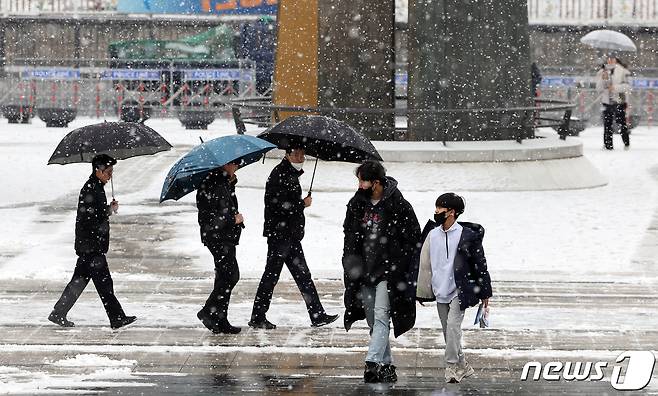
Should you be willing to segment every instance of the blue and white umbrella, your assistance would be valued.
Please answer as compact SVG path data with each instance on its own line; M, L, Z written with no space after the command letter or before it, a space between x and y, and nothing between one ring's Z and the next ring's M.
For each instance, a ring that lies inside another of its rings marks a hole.
M277 147L262 139L247 135L232 135L217 138L202 143L178 160L169 171L164 183L160 197L160 202L170 199L177 200L197 189L210 172L226 164L239 160L242 167L260 160L266 152Z

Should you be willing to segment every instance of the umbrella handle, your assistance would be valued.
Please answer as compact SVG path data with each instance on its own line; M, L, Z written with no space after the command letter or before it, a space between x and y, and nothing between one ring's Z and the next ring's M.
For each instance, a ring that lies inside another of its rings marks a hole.
M113 178L110 178L111 186L111 192L112 198L112 202L113 202L117 201L115 200L114 191L113 182ZM112 211L116 214L118 212L116 211Z
M312 194L312 191L314 179L316 172L318 162L318 158L316 156L316 159L313 172L311 183L309 189L308 194L309 198Z

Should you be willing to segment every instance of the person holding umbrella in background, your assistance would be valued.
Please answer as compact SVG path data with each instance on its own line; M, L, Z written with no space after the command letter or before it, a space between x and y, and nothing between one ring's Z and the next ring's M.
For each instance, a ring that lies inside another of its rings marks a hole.
M114 166L117 161L108 155L101 154L94 157L92 161L92 174L82 188L79 195L75 231L75 250L78 258L72 279L67 285L48 318L52 322L64 327L73 327L74 323L67 320L66 316L86 287L90 279L93 281L107 314L112 329L117 329L135 321L137 316L126 316L114 293L113 282L105 255L109 248L110 227L109 218L112 213L118 211L119 205L114 199L108 206L104 186L112 177Z
M328 315L324 310L306 262L301 242L304 236L305 222L304 210L312 205L312 198L310 194L302 200L302 190L298 179L304 172L302 168L305 158L305 150L300 147L287 148L285 157L272 171L267 181L265 191L265 219L263 236L267 237L268 249L266 266L255 297L249 327L275 330L276 325L270 322L266 317L274 290L285 262L305 301L312 325L316 327L328 324L336 320L339 315Z
M608 56L607 61L597 73L596 88L600 96L603 109L604 133L604 147L608 150L613 150L613 121L618 124L623 143L626 150L630 149L630 141L626 116L626 112L628 105L630 89L629 80L630 73L616 56Z
M580 42L608 54L606 62L597 73L596 80L596 88L601 98L604 127L604 149L613 150L613 133L612 126L615 121L618 125L626 151L630 148L630 143L626 118L626 113L629 101L630 87L629 78L630 72L615 54L623 51L636 52L637 48L631 38L620 32L606 29L598 29L588 33L581 38Z

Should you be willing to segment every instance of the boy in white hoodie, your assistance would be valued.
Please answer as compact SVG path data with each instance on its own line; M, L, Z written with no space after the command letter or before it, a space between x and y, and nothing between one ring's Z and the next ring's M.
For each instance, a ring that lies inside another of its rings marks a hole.
M437 309L441 321L445 342L445 382L456 383L473 374L474 370L467 362L462 351L462 332L461 327L466 308L474 306L482 302L486 307L492 294L490 277L482 244L485 229L478 224L455 221L464 212L465 206L463 199L454 193L444 193L436 199L434 221L428 222L423 233L426 237L422 246L417 287L417 300L422 301L437 301Z

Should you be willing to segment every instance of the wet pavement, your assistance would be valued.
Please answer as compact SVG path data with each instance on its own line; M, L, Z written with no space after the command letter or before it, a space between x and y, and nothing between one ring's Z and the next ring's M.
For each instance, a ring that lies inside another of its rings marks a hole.
M443 342L440 328L416 328L392 342L394 359L398 369L399 383L391 385L367 385L362 380L363 360L368 340L367 328L360 326L346 333L337 322L326 328L281 325L275 330L255 330L244 326L241 335L213 335L193 319L167 324L155 314L142 316L133 326L116 331L110 330L99 311L97 320L83 321L73 328L62 329L44 320L61 289L60 282L23 280L0 282L2 324L0 328L0 367L16 367L28 382L36 376L48 378L44 392L62 392L53 377L91 376L74 384L66 383L62 387L74 392L114 394L228 394L249 393L356 394L445 395L474 394L615 394L609 378L617 356L623 350L652 350L658 343L657 329L530 329L518 328L464 329L464 352L477 373L461 384L445 384L443 377ZM535 304L545 307L574 305L570 295L582 296L582 303L598 301L601 315L618 304L635 304L641 297L648 320L654 320L649 314L656 311L656 295L646 298L653 286L643 285L595 285L575 283L532 285L508 282L496 285L497 306ZM208 292L208 282L204 280L168 281L121 281L116 292L130 305L176 307L192 318ZM532 361L608 362L604 381L520 381L524 364ZM104 357L113 362L126 362L118 376L99 382L94 376L114 367L81 366L62 366L61 362L82 356ZM302 306L295 283L284 279L277 287L277 305ZM341 295L341 283L336 280L322 280L317 283L330 307L337 309ZM235 291L234 300L240 306L249 306L258 281L250 279L241 281ZM92 287L81 298L82 310L101 311ZM658 394L656 372L653 381L642 393ZM80 314L74 311L68 316L75 321ZM0 379L21 378L3 375L0 369ZM618 297L600 297L612 292ZM6 317L15 312L13 320Z
M196 212L195 206L182 202L151 211L157 204L156 199L140 202L139 214L128 211L112 221L112 250L108 258L115 277L115 288L128 314L137 312L140 320L126 329L111 331L91 284L69 316L78 326L62 330L45 319L66 282L59 279L0 279L0 384L30 384L34 387L0 388L0 393L12 393L12 389L32 389L31 393L173 394L297 393L317 395L332 394L452 395L471 394L617 394L609 382L615 360L621 351L655 350L658 344L658 217L656 212L630 264L613 281L585 282L565 275L565 281L499 281L494 284L496 316L493 329L464 329L464 349L476 373L461 384L445 384L443 377L443 345L441 329L427 324L428 315L437 316L432 307L418 308L425 315L419 326L391 343L400 381L392 385L367 385L362 378L368 334L363 322L347 334L338 322L317 330L305 324L303 304L295 283L284 278L276 288L272 316L280 326L271 331L249 329L246 325L258 278L244 277L233 292L230 319L244 331L236 336L212 335L194 317L211 288L211 268L200 269L198 257L160 248L166 241L175 237L171 213ZM607 362L603 381L574 381L520 380L524 365L529 362ZM68 196L55 202L36 205L41 215L33 228L35 238L52 234L72 215L75 196ZM338 279L319 279L316 283L328 313L342 313L342 282ZM157 161L149 158L135 162L133 166L148 170L133 178L122 177L122 189L126 194L156 178L162 170ZM654 370L652 382L641 393L658 394L658 373ZM7 259L22 252L18 249L0 252L0 259ZM551 272L551 268L538 270L537 278ZM288 326L284 315L299 319ZM92 363L75 362L88 356ZM515 325L497 327L496 321ZM131 273L147 275L131 279Z

